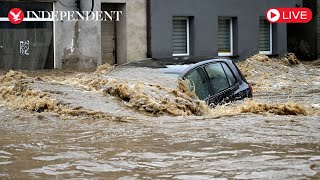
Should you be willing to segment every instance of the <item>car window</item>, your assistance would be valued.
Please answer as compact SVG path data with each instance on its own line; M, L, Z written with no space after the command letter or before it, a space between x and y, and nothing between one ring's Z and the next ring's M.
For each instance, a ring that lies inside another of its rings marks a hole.
M220 63L216 63L214 64L210 64L205 67L205 69L209 77L210 82L211 86L210 93L212 95L216 94L230 87L229 82L223 69L221 64Z
M198 69L192 71L188 74L185 77L186 80L188 80L187 82L190 90L192 91L195 90L196 95L202 100L206 99L209 95L208 84L204 71L203 72L202 68L198 68Z
M222 65L224 69L229 82L230 86L232 86L236 84L236 80L232 72L227 64L223 63L222 64Z

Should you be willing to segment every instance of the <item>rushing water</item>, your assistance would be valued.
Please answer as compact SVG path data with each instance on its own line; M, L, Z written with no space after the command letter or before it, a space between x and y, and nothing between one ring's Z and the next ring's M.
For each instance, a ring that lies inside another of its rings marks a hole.
M62 101L71 106L103 112L116 116L129 117L125 121L109 120L101 118L66 118L50 112L36 113L24 110L10 110L12 103L7 102L0 106L0 179L177 179L211 179L215 178L228 179L320 179L320 120L319 116L320 106L320 71L318 66L310 65L300 65L293 67L289 67L284 73L281 69L268 76L264 84L259 84L260 79L254 79L247 74L249 81L256 85L255 101L272 104L283 103L290 101L295 102L307 109L307 115L289 116L282 116L269 113L258 114L235 112L239 106L243 106L243 102L238 102L234 105L219 107L209 115L199 116L181 116L175 117L164 114L156 117L140 112L136 109L128 107L128 103L111 96L72 85L68 80L61 83L54 81L36 81L32 83L32 88L48 93L58 101ZM109 76L122 76L120 72L112 72ZM252 73L259 73L256 67Z
M103 179L116 178L150 179L159 178L194 179L227 178L243 179L250 178L271 178L275 179L294 178L320 177L320 134L319 117L306 117L247 115L216 119L202 119L198 117L178 118L165 117L142 120L127 123L109 122L98 120L87 121L75 120L62 121L55 118L41 119L32 115L11 119L16 115L1 109L2 124L0 147L0 178L22 179L27 178L56 178L60 179L83 178L99 178Z

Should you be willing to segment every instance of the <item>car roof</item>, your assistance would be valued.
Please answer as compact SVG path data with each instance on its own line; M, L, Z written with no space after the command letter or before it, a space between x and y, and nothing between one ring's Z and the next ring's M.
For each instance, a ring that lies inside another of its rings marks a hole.
M123 65L123 66L144 67L150 68L161 69L166 73L171 74L180 74L184 72L186 70L194 67L213 62L225 62L230 61L232 60L213 57L173 57L169 58L153 58L137 61L131 62Z

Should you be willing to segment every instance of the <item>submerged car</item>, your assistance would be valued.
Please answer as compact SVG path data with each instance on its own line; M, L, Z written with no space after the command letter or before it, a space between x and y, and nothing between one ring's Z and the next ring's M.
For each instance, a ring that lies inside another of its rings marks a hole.
M169 58L165 59L151 59L134 62L127 64L127 66L133 66L155 68L159 69L168 76L172 78L180 79L185 81L190 91L194 91L200 100L204 100L209 105L216 105L222 103L226 103L231 101L240 100L248 97L251 98L253 93L252 87L246 80L236 65L232 60L215 58L214 59L210 58Z

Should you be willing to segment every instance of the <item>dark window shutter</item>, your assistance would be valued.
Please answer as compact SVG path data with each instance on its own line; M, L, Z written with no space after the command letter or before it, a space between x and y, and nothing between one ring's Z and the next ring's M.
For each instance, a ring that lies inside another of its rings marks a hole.
M271 42L270 29L271 28L270 24L264 17L260 17L259 22L259 51L271 51L271 47L270 46Z
M188 52L188 39L187 29L188 23L187 19L175 19L174 17L173 21L173 25L172 40L173 50L173 54L187 54Z
M218 49L219 53L230 53L231 51L231 23L231 19L229 18L220 18L219 16L218 23Z

